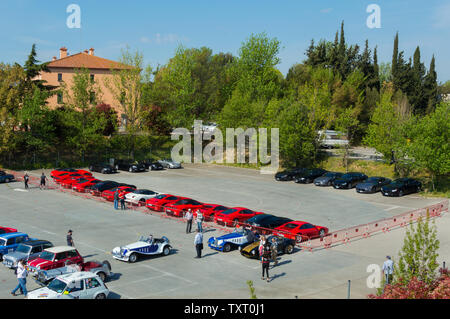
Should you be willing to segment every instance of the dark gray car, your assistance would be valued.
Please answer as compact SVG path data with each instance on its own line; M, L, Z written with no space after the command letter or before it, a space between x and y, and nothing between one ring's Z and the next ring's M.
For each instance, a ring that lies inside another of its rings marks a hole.
M27 261L38 257L43 250L54 246L51 242L44 240L31 240L20 244L15 251L7 254L3 256L3 263L6 267L11 268L16 268L19 260L23 259Z
M314 180L314 184L317 186L331 186L334 181L335 180L339 178L343 175L343 173L337 172L328 172L323 175L324 176L319 177Z

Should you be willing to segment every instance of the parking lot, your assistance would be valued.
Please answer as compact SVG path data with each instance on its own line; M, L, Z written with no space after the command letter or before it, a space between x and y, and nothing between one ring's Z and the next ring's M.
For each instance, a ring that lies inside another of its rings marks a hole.
M386 254L396 255L401 245L404 230L400 229L349 244L311 253L297 250L294 254L281 256L280 265L269 270L273 280L269 283L261 281L261 268L258 261L246 259L236 251L228 253L215 252L205 245L202 259L195 259L194 234L186 234L184 222L147 214L137 211L115 211L110 204L82 198L52 190L43 191L33 187L25 191L22 183L0 184L0 225L14 227L35 238L51 240L54 245L65 245L65 236L68 229L72 229L75 246L87 260L108 260L112 266L113 277L106 284L112 292L109 298L250 298L246 280L253 280L258 298L317 298L345 298L347 279L356 280L354 297L364 298L365 294L375 291L364 286L367 264L382 263ZM400 198L387 198L378 193L369 195L358 194L353 190L336 190L330 187L322 188L311 185L302 185L291 182L276 182L271 175L262 175L256 170L210 165L199 165L191 164L182 169L137 173L121 172L113 175L93 174L101 180L115 180L160 192L190 197L202 202L244 207L328 227L333 231L395 215L438 202L443 199L427 199L417 195L411 195ZM136 241L138 237L151 233L156 237L167 236L175 250L167 257L150 257L131 264L114 260L110 252L115 247ZM0 264L0 298L14 298L9 293L17 282L12 271ZM441 251L449 251L448 227L449 223L448 213L437 219L438 229L446 229L441 245ZM210 236L222 235L223 231L208 223L204 237L204 244ZM39 287L29 278L26 284L29 290ZM40 171L28 173L38 176ZM45 172L50 177L50 169Z

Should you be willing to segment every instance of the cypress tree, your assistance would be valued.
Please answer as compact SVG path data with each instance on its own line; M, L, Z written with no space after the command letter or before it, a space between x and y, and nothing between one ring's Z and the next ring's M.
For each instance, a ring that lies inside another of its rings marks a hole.
M374 73L373 87L374 87L379 91L381 86L380 83L379 70L377 54L377 47L374 48L373 61L373 75Z
M398 73L398 61L399 57L398 46L398 32L397 32L394 40L394 44L392 60L391 68L392 80L394 84L394 88L397 89L396 85Z
M412 66L413 73L413 86L410 98L411 104L413 108L415 113L422 113L426 107L427 101L424 100L423 89L423 84L425 73L425 68L423 64L420 60L420 49L418 45L414 53L413 60L413 68Z
M424 80L424 98L427 104L427 107L426 112L428 113L432 112L435 108L437 103L437 95L438 91L437 76L435 69L435 58L433 54L430 64L430 67L428 72Z

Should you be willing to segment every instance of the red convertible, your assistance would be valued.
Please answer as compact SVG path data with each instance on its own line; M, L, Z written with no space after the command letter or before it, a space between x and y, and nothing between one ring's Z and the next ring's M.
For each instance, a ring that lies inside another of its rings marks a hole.
M121 197L127 194L136 190L137 189L129 186L120 186L118 187L103 191L101 195L102 197L103 198L109 201L114 201L114 194L118 189L119 193L119 197Z
M75 191L80 192L85 192L86 188L87 188L101 182L101 180L95 179L90 179L92 180L79 181L78 183L74 183L71 188Z
M150 209L156 211L163 211L166 204L172 203L178 200L186 198L184 197L176 196L168 194L162 194L158 195L153 198L148 199L145 206Z
M231 226L229 227L236 226L239 222L243 222L252 217L256 215L263 214L262 212L255 212L249 209L241 207L236 207L228 209L222 212L216 213L214 216L214 222L220 225Z
M189 208L190 209L194 212L198 209L204 208L204 204L192 199L188 198L184 198L175 202L165 205L165 211L167 215L172 215L178 217L183 217L185 212L187 212Z
M12 233L17 232L17 229L6 227L0 226L0 235L3 234L8 233Z
M274 229L273 235L283 236L283 237L296 240L298 242L309 239L325 236L328 232L328 228L322 226L318 226L302 221L292 221L279 226Z

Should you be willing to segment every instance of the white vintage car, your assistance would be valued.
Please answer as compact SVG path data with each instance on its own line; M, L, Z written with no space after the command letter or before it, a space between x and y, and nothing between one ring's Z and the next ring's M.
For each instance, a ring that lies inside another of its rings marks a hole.
M159 238L147 237L141 236L137 242L123 246L119 247L115 247L112 251L112 255L114 259L125 261L132 263L136 262L140 255L156 255L161 254L165 256L169 255L171 251L171 247L169 244L169 239L165 237Z
M151 190L143 189L139 189L125 195L125 201L130 203L132 204L139 205L141 202L141 205L145 205L147 199L149 199L159 195L159 193Z
M29 292L27 296L28 299L65 299L69 297L77 299L105 299L109 296L109 291L99 276L91 272L76 272L59 276L52 280L47 287L40 288Z

